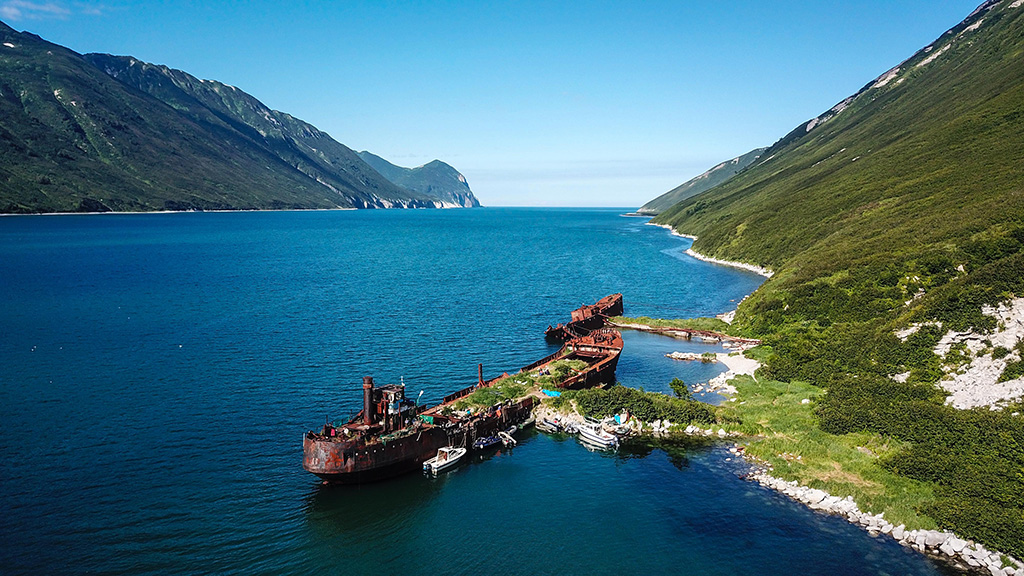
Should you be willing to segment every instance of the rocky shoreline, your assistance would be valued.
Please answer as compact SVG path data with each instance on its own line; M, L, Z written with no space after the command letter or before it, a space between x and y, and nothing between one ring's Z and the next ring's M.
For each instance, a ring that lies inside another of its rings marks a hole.
M753 264L736 261L731 261L719 259L701 254L689 247L685 252L692 257L705 262L728 266L743 269L769 278L775 273L767 268ZM649 225L655 226L667 229L674 235L693 240L697 240L696 236L680 233L674 230L670 225L649 223Z
M806 505L813 510L844 517L851 523L858 525L874 536L883 535L889 536L902 545L939 558L962 570L991 574L995 576L1024 576L1024 564L1014 558L987 549L982 545L959 537L951 532L928 530L907 530L903 524L896 526L885 520L882 513L875 515L861 511L852 497L840 498L821 490L799 485L794 481L788 482L770 475L766 466L754 464L754 470L747 478ZM736 446L729 450L734 454L743 455L742 447Z
M941 560L953 567L966 572L996 576L1024 576L1024 563L1005 554L987 549L981 544L947 531L929 530L909 530L904 524L895 525L884 518L884 513L874 514L862 511L851 496L841 497L832 495L825 491L771 476L772 467L747 454L744 446L735 443L728 451L743 460L751 467L747 479L778 492L819 512L843 517L875 537L891 537L899 544ZM712 439L737 441L743 434L718 427L682 426L665 421L646 423L633 420L630 424L634 434L664 437L679 434ZM739 353L717 353L715 360L726 365L729 370L700 387L727 396L727 401L735 401L737 390L728 382L738 375L754 375L760 363ZM581 425L585 419L574 410L569 412L556 411L543 404L534 409L538 418L557 418ZM677 353L682 359L691 360L704 359L695 355Z
M788 481L770 475L771 467L748 456L743 446L734 445L729 452L745 459L753 469L747 478L763 486L777 491L819 512L845 517L850 522L860 526L874 536L889 536L902 545L941 559L962 570L997 576L1024 576L1024 563L999 552L988 550L982 545L947 531L919 530L908 530L904 524L894 525L884 519L884 512L874 515L860 510L851 496L842 497L834 496L822 490L800 485L795 481ZM715 378L722 380L718 385L719 393L728 394L735 393L736 389L725 383L739 373L752 375L760 365L757 361L738 355L719 354L719 360L728 365L730 371ZM684 431L690 435L713 436L707 431L691 426Z

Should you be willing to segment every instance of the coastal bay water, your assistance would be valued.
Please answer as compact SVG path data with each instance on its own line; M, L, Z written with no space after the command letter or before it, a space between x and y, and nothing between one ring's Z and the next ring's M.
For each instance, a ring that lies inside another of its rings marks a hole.
M628 316L697 317L727 311L763 280L753 274L697 261L683 254L690 242L612 210L487 208L478 210L236 213L23 217L0 218L0 486L0 573L223 574L497 573L880 574L936 574L941 568L885 539L876 539L836 518L821 516L741 478L743 466L717 445L632 446L616 454L592 453L571 439L528 433L517 448L478 458L435 480L414 475L362 487L325 487L301 468L301 434L328 419L342 419L358 411L364 374L384 383L405 381L411 395L429 402L475 381L478 362L488 377L519 368L555 349L542 336L547 325L566 320L571 308L622 291ZM673 376L694 384L721 372L720 366L670 361L662 355L687 343L628 331L618 374L621 383L665 392Z

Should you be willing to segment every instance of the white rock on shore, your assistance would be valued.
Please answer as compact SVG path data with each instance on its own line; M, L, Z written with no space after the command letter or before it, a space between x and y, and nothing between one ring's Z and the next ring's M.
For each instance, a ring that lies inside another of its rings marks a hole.
M717 356L704 357L702 353L695 353L674 351L665 356L675 360L688 361L699 361L713 363L718 361Z
M686 254L699 260L711 263L739 268L770 278L775 273L767 268L753 264L735 261L724 260L711 257L701 254L691 248L686 250Z
M707 390L726 395L731 395L737 392L736 388L727 382L739 375L748 375L754 377L754 373L760 366L759 362L747 357L742 354L716 353L717 361L724 364L727 368L727 372L714 377L707 383Z

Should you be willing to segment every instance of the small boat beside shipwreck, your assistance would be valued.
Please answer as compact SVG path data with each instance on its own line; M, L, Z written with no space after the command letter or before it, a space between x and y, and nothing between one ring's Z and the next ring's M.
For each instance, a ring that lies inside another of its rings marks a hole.
M435 475L445 470L453 467L464 457L467 452L467 448L447 446L439 449L436 456L424 462L423 467L424 472L435 474Z
M494 437L516 425L520 427L530 422L539 392L530 389L523 397L506 400L475 412L455 409L456 403L480 389L493 386L510 377L508 373L488 381L483 380L483 367L478 366L478 383L447 396L436 406L420 406L405 397L405 385L376 386L371 376L363 378L363 409L347 423L338 426L328 423L319 431L308 431L303 438L303 468L330 483L364 483L422 470L425 462L436 457L442 449L457 448L472 451L479 439ZM578 368L570 370L559 382L544 384L564 389L590 388L614 383L617 363L623 347L622 335L616 330L598 326L578 336L567 339L558 351L523 368L518 372L525 380L551 374L568 361ZM621 315L621 294L606 297L616 300Z

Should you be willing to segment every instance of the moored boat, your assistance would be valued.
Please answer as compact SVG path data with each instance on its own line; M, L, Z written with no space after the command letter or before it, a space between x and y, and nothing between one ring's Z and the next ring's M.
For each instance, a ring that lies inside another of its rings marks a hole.
M504 447L513 447L517 445L517 441L512 437L512 432L502 431L497 434Z
M493 447L503 442L499 436L495 435L496 436L488 436L479 438L473 442L473 450L482 450Z
M303 467L327 482L358 483L374 481L414 471L444 447L453 446L471 447L476 439L496 436L513 425L526 423L537 400L533 395L510 399L472 413L454 408L460 401L479 389L494 386L510 375L506 373L488 381L483 380L482 367L478 367L478 383L446 396L436 406L420 406L405 397L405 385L374 386L372 377L365 377L363 384L363 409L343 425L325 424L319 432L309 431L303 437ZM616 366L623 347L621 334L614 329L602 328L566 342L559 351L521 369L518 374L548 373L548 367L558 361L577 360L585 364L560 381L550 384L562 389L575 389L606 385L614 382ZM565 430L575 434L575 429Z
M425 461L435 456L440 448L448 446L466 446L480 436L496 436L496 432L528 417L535 402L534 398L528 397L503 405L501 410L487 411L471 416L448 413L446 402L433 407L417 407L414 402L405 399L405 387L400 385L375 386L372 377L364 377L364 409L341 427L326 423L319 432L308 431L303 437L303 468L328 482L352 484L376 481L419 470Z
M557 421L551 421L545 418L543 418L535 423L536 428L541 431L547 433L557 433L561 431L561 427Z
M433 474L437 474L456 465L467 452L466 448L447 446L439 449L436 456L424 462L423 466L423 470Z
M584 424L578 427L580 439L592 445L608 449L618 447L618 438L614 435L604 431L599 425L589 424Z

